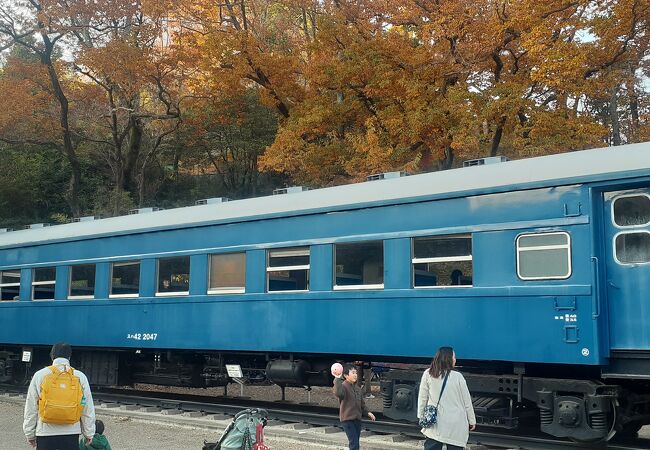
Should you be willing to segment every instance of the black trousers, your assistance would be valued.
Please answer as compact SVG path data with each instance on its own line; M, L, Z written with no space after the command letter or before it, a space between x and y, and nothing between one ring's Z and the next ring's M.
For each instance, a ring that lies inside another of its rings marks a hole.
M442 450L444 444L442 443L429 438L427 438L424 443L424 450ZM447 448L447 450L462 450L465 448L463 447L455 446L450 444L446 444Z
M361 420L348 420L341 422L342 427L346 434L348 439L349 445L349 450L359 450L360 446Z
M55 436L36 436L37 445L36 450L79 450L79 435L57 435Z

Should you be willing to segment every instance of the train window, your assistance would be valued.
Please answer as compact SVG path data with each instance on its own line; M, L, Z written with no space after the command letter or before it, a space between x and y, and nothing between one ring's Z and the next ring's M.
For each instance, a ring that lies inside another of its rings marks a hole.
M637 264L650 263L650 232L644 231L639 232L621 233L616 236L615 243L615 252L616 260L622 264Z
M552 232L550 233L524 234L518 236L516 241L517 255L517 273L520 279L525 280L564 279L571 277L571 246L569 233L563 232Z
M627 195L615 199L613 203L613 218L616 225L622 227L645 225L650 223L650 196L646 195Z
M178 257L162 258L158 260L158 283L156 295L183 295L189 293L190 256L182 256Z
M272 250L268 250L267 279L267 286L268 292L295 291L305 291L309 289L310 251L309 247L297 247Z
M473 274L472 251L472 239L470 235L427 237L413 239L413 287L428 287L471 286Z
M18 268L14 270L6 270L0 272L0 300L5 301L18 300L20 288L20 282L21 272Z
M209 265L209 280L208 293L245 293L246 263L246 254L242 252L240 253L218 254L210 254Z
M129 261L127 262L117 262L112 264L111 269L111 284L110 297L114 298L129 297L136 297L139 295L140 283L140 261Z
M384 256L383 241L370 241L368 242L345 244L336 244L334 254L335 275L334 284L334 289L382 289L384 280Z
M83 264L81 265L73 265L70 269L70 287L69 298L94 298L95 290L95 279L96 269L95 264Z
M33 269L32 294L32 299L37 300L53 300L54 298L56 279L56 269L53 267L44 267L42 268L37 268Z

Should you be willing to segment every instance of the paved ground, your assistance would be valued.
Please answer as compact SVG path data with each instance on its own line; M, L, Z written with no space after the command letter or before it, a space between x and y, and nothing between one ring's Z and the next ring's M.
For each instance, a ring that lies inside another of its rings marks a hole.
M204 439L215 443L221 435L224 428L231 420L217 420L208 417L196 418L178 415L167 415L99 408L96 415L105 422L106 428L105 434L109 439L113 450L201 450ZM269 426L265 429L265 441L272 450L310 450L321 449L342 450L347 449L345 435L337 430L321 428L317 431L304 428L299 424L295 425ZM11 398L0 395L0 450L30 450L22 432L22 422L24 398ZM362 450L415 449L422 448L421 441L399 442L372 441L381 438L377 436L362 438Z
M98 407L97 415L106 423L106 434L114 450L201 450L203 441L217 441L230 420L219 420L213 416L195 417L135 411L123 411L119 409ZM277 426L267 426L265 430L266 443L272 450L314 450L318 449L343 450L347 449L345 435L336 428L310 428L302 423ZM0 450L27 450L31 448L26 442L22 432L23 398L0 395ZM362 438L361 449L366 450L413 450L422 448L422 441L414 440L403 442L395 442L384 436L367 436ZM650 438L650 426L644 428L640 434L643 438ZM485 450L484 446L470 446L475 450Z

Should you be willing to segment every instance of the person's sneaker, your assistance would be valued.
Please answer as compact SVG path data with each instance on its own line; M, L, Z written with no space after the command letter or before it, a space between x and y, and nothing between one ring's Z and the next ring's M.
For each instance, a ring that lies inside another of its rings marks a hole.
M366 400L367 399L371 399L376 397L372 394L369 394L365 395Z

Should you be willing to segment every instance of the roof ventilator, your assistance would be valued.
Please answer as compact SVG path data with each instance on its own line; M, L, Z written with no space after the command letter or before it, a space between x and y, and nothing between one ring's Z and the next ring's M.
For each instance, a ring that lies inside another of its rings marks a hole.
M224 203L230 201L230 198L224 197L215 197L213 198L200 199L196 201L195 200L195 205L199 205L216 204Z
M51 226L51 224L47 223L37 223L33 224L25 225L24 229L38 229Z
M373 181L378 180L398 178L407 176L411 175L407 172L401 171L394 171L392 172L388 172L370 175L366 177L366 181Z
M144 208L138 208L129 210L128 214L130 215L150 213L163 210L163 208L153 207L146 207Z
M509 157L503 156L495 156L493 157L488 157L469 160L463 162L463 167L468 167L486 165L500 163L510 161Z
M100 217L96 216L84 216L82 217L76 217L72 219L72 222L83 222L92 221L100 219Z
M273 190L273 195L291 194L296 193L302 192L310 190L310 188L303 186L293 186L289 187L281 188Z

